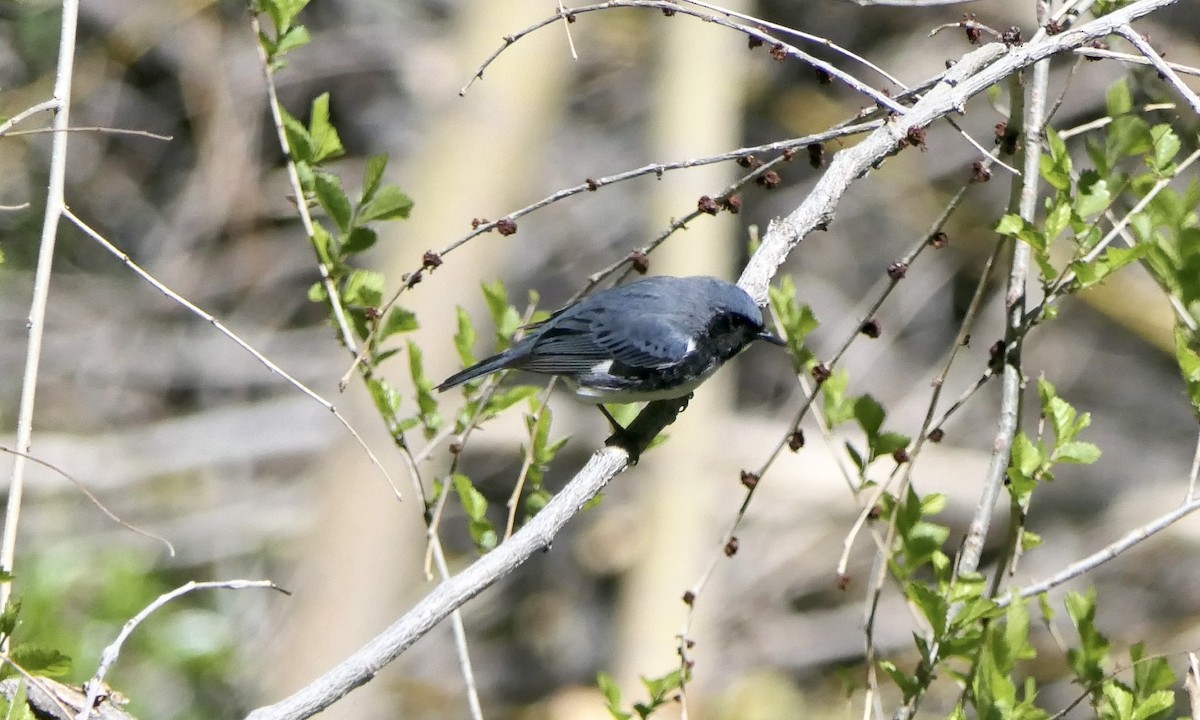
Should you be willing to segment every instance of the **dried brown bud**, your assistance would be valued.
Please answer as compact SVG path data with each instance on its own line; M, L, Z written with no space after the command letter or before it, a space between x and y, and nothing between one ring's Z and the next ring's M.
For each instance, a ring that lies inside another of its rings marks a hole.
M851 577L847 574L840 574L837 578L836 585L839 590L846 590L849 586L851 581Z
M751 154L738 158L736 161L738 165L744 168L755 169L762 166L763 162Z
M431 250L425 252L422 259L423 267L432 270L443 265L443 260L439 254Z
M867 517L868 520L877 520L882 516L883 510L882 506L878 504L874 504L868 512Z
M600 187L597 181L591 178L587 178L585 181L585 184L588 190L594 192Z
M908 268L907 262L898 261L891 264L887 267L887 275L893 280L899 280L905 278Z
M983 183L989 181L991 177L991 171L984 165L983 161L975 161L972 165L972 172L970 182L975 183Z
M929 432L928 437L929 441L935 443L939 443L945 438L945 433L943 429L939 427L940 428L935 428Z
M763 45L764 43L762 39L751 34L748 38L748 46L750 49L754 49Z
M935 249L942 249L948 245L948 237L946 233L942 231L938 231L931 235L928 241L929 245Z
M826 70L822 68L814 68L816 78L819 84L826 85L832 84L833 78L831 74Z
M876 318L871 318L864 321L860 327L860 332L871 339L875 339L881 336L882 328L880 323Z
M830 369L823 363L818 362L811 370L811 374L815 381L820 384L827 380L831 375Z
M683 595L682 599L685 604L689 606L693 606L696 598L695 592L691 590L687 590Z
M634 250L627 256L632 268L641 275L645 275L649 268L649 258L642 250Z
M740 474L740 481L747 489L752 490L756 487L761 477L756 473L746 470L742 470Z
M697 207L700 212L712 215L716 215L718 213L719 209L717 202L711 197L707 195L702 195L699 200Z
M757 183L767 189L772 189L778 186L781 181L779 174L773 170L769 170L762 175L755 179Z
M739 541L737 537L731 537L724 547L724 552L727 557L731 557L735 555L739 548Z
M517 232L517 226L516 222L509 218L503 218L496 222L496 229L499 234L503 236L511 236Z
M1059 34L1066 28L1059 20L1051 19L1044 27L1047 34L1051 36Z
M911 127L907 130L905 139L908 145L925 149L926 130L921 127Z
M484 218L473 218L471 222L471 226L473 230L478 228L479 226L487 224L489 222Z
M909 461L910 457L906 448L899 448L894 450L892 454L893 460L898 464L903 464Z
M1023 44L1022 34L1020 28L1015 26L1013 26L1001 34L1001 40L1006 46L1011 47Z
M787 51L783 44L777 43L770 49L770 54L771 58L779 62L783 62L787 57Z
M734 195L723 199L720 202L721 207L728 211L732 214L736 214L740 213L742 202L739 196Z
M788 446L791 451L796 452L805 445L805 436L802 429L797 429L789 435Z

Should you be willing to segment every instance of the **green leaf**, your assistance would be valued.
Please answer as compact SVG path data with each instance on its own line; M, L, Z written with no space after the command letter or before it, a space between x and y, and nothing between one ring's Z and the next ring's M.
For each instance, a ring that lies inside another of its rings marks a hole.
M1149 720L1160 714L1167 714L1175 708L1175 696L1172 691L1163 689L1153 693L1135 707L1132 716L1132 720Z
M16 626L18 619L22 602L19 598L12 597L9 601L2 613L0 613L0 638L11 638Z
M469 477L460 473L454 473L452 483L467 517L472 520L479 520L485 517L488 506L487 500L481 492L474 486Z
M313 224L313 235L311 239L314 249L319 261L327 266L338 266L337 258L340 254L340 249L335 239L320 222Z
M25 643L13 647L10 652L10 656L13 662L31 674L36 674L55 677L64 675L71 671L71 661L70 657L54 649L43 648Z
M1061 139L1052 127L1046 127L1048 154L1043 154L1039 159L1039 169L1042 176L1051 186L1060 191L1068 191L1071 186L1072 165L1070 155Z
M597 673L596 682L598 687L606 699L606 708L615 720L630 720L633 714L621 711L621 696L619 687L610 675L601 671Z
M473 347L476 340L476 333L466 310L459 305L456 309L457 329L453 339L460 361L464 368L476 363Z
M849 381L849 375L844 369L835 369L820 387L822 397L824 414L830 427L834 427L855 417L856 405L855 398L846 398L846 391Z
M854 405L854 413L856 419L866 435L871 438L877 435L884 421L886 414L882 406L871 395L864 395L857 398Z
M377 340L381 342L392 335L414 331L419 327L415 314L406 309L396 306L389 311L377 332Z
M1030 439L1022 430L1015 436L1011 452L1011 465L1022 474L1031 477L1035 476L1045 461L1043 450Z
M1075 211L1082 218L1087 219L1101 212L1111 204L1112 200L1109 183L1093 170L1081 172L1075 202Z
M1093 464L1099 459L1101 452L1097 446L1089 442L1072 441L1059 445L1054 451L1052 459L1057 462L1077 464Z
M1007 214L1001 218L996 227L995 232L1005 236L1014 237L1026 226L1026 222L1019 215L1013 214Z
M413 384L416 389L420 423L423 425L425 437L430 440L441 426L443 421L438 411L438 403L432 392L432 383L424 373L423 366L422 353L415 343L408 341L407 346L410 374Z
M1147 159L1147 163L1151 168L1160 173L1168 173L1173 172L1173 161L1181 148L1181 141L1169 125L1161 124L1152 128L1150 132L1153 144L1153 152Z
M384 154L378 154L369 158L364 171L363 188L359 203L361 205L370 201L375 195L378 189L388 161L388 156Z
M493 416L524 400L535 398L540 389L535 386L519 385L502 391L495 392L488 402L483 414L487 416Z
M309 0L261 0L261 6L271 19L278 33L286 32L300 11L308 4Z
M1108 117L1115 117L1132 111L1133 105L1132 94L1125 78L1121 78L1110 87L1106 94L1106 109Z
M337 176L326 172L319 171L314 174L315 192L321 205L333 220L341 232L345 233L349 229L351 217L351 205L342 188L340 180Z
M280 112L291 157L294 161L312 164L313 148L313 140L305 126L281 107Z
M308 133L311 138L312 148L311 164L317 165L326 160L340 157L345 153L337 132L330 122L329 99L329 93L323 93L312 102Z
M277 56L281 56L292 50L310 43L310 34L304 26L292 26L278 38L278 41L273 43L272 51L268 54L274 59Z
M377 377L370 377L366 382L368 393L379 414L390 424L394 421L400 410L401 402L401 396L398 390L391 384L384 380ZM403 431L398 427L390 427L389 431L394 434Z
M908 447L911 441L909 436L896 432L889 431L878 434L871 445L871 454L875 457L887 456L898 450Z
M365 251L371 247L377 242L378 236L376 232L370 228L359 226L352 229L348 234L345 241L342 245L342 253L347 256Z
M1049 211L1044 222L1045 228L1044 234L1051 241L1057 239L1068 226L1072 220L1073 212L1069 197L1064 193L1059 193L1051 204Z
M385 283L385 279L382 273L366 270L356 269L349 274L342 289L342 299L345 304L369 307L377 307L381 304Z
M360 223L366 223L378 220L404 219L408 217L413 206L413 201L395 185L390 184L381 186L374 195L360 205L356 220Z

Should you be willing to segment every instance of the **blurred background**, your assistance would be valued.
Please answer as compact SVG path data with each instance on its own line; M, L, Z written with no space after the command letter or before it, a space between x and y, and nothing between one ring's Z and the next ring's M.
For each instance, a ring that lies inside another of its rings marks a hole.
M32 467L18 550L15 591L24 601L18 634L73 656L70 682L86 680L122 623L158 594L191 579L270 578L295 594L220 591L179 601L141 626L109 677L140 718L231 718L297 689L370 639L429 591L420 501L398 502L336 420L200 320L153 290L73 227L63 226L55 269L32 452L78 478L122 518L170 539L178 554L109 521L60 475ZM834 568L858 506L837 466L841 446L807 423L808 446L771 467L739 533L740 553L726 560L720 544L744 495L738 472L761 465L803 400L788 359L771 347L755 347L706 384L660 446L609 486L603 502L574 519L553 546L463 608L486 718L608 718L594 675L611 672L631 702L645 699L636 678L677 668L676 642L687 618L681 596L719 556L688 630L696 663L688 710L698 718L848 717L860 712L862 678L864 593L875 549L864 535L851 555L850 586L839 591ZM635 8L580 15L569 32L558 22L512 45L461 98L458 92L503 38L555 12L554 2L463 3L320 0L299 16L313 36L277 76L282 103L301 118L317 94L332 92L332 118L348 151L332 168L353 188L369 155L390 154L389 176L416 201L410 220L386 225L367 261L396 288L427 252L464 236L475 218L495 219L588 178L819 132L870 103L794 61L778 62L739 35L693 19ZM284 174L246 8L240 2L90 0L82 5L72 124L159 132L171 140L83 131L71 134L67 196L69 207L169 286L205 309L347 414L398 478L404 470L359 384L336 389L351 360L305 291L318 277ZM1028 376L1044 375L1094 423L1084 436L1105 451L1099 465L1067 473L1038 495L1028 523L1047 543L1024 558L1015 584L1044 577L1174 507L1184 495L1197 429L1171 354L1171 311L1153 281L1135 265L1084 296L1067 300L1052 332L1033 334L1025 353ZM516 235L486 234L452 253L403 299L422 325L415 336L434 382L460 367L452 343L455 305L465 306L490 338L479 284L503 278L517 304L534 288L552 310L581 288L590 274L630 253L745 171L728 162L633 180L562 201L519 220ZM980 154L944 124L935 124L923 149L908 148L851 188L828 231L806 238L784 268L822 324L809 338L817 357L828 357L859 324L894 262L921 239ZM949 246L923 254L878 316L883 336L858 341L844 360L855 393L871 392L888 410L887 428L913 435L991 246L1010 186L1000 168L990 183L974 185L946 229ZM736 4L736 8L835 41L915 85L970 49L960 31L929 32L970 12L992 27L1034 31L1033 2L987 1L925 9L870 7L849 2ZM1176 654L1200 646L1200 524L1186 520L1070 587L1099 587L1099 625L1120 644L1144 638L1151 653ZM0 432L12 447L26 339L25 327L46 179L49 136L36 134L0 139L0 204L31 207L0 213L0 364ZM750 230L794 209L818 175L803 153L781 168L777 189L746 188L741 214L698 218L651 255L651 274L738 276ZM464 687L448 628L442 625L323 718L466 718ZM974 510L994 429L997 388L988 386L946 426L946 440L925 453L913 477L920 493L947 492L952 554ZM34 0L0 5L0 112L8 117L50 96L60 21L57 4ZM461 467L501 509L519 472L526 430L517 407L470 439ZM608 434L602 416L565 394L553 396L553 437L572 437L549 471L548 486L561 487ZM1068 128L1104 115L1104 90L1129 69L1103 61L1080 66L1054 122ZM986 368L988 347L1002 335L1003 287L991 287L972 341L947 381L946 399L958 397ZM1182 3L1138 25L1173 62L1200 65L1196 15ZM882 600L878 647L911 665L913 619L892 588ZM1040 701L1057 711L1078 696L1060 660L1030 667L1048 686ZM460 511L451 502L442 535L454 569L476 557ZM981 95L959 122L988 149L1002 114ZM1136 99L1174 98L1153 75L1135 75ZM879 89L898 90L864 67L837 58L836 63ZM1073 60L1054 62L1051 92L1060 93ZM930 697L923 710L944 715L957 697ZM449 465L441 448L423 470L431 478ZM406 363L395 359L392 378L405 388Z

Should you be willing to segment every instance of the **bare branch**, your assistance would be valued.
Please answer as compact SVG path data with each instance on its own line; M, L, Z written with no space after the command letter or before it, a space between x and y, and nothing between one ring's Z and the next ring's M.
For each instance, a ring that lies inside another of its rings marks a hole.
M87 693L84 706L76 717L76 720L87 720L104 686L103 680L111 666L118 658L123 644L137 627L152 613L170 601L196 590L217 589L234 589L265 588L291 594L267 580L229 580L225 581L197 582L191 581L180 587L159 596L125 624L115 640L102 651L100 663L95 674L85 685Z
M1116 32L1133 44L1171 85L1177 90L1192 107L1195 114L1200 115L1200 97L1185 84L1173 68L1165 62L1159 53L1138 33L1127 24L1116 28Z
M1018 593L1019 597L1026 598L1038 595L1079 576L1111 560L1145 540L1170 526L1184 517L1200 509L1200 499L1193 499L1157 519L1130 532L1120 539L1090 556L1070 565L1051 577L1024 587ZM1007 606L1011 601L1010 597L996 598L996 603L1001 607Z
M0 569L11 572L13 568L17 533L23 495L26 460L32 441L32 425L50 281L59 224L64 206L65 176L69 133L54 133L52 141L48 184L28 326L29 335L17 422L16 449L20 454L15 457L9 488L3 533L0 543ZM69 118L79 0L63 0L61 11L59 49L52 103L58 109L51 126L59 130L69 126ZM0 583L0 608L6 607L11 591L11 583ZM45 102L34 108L48 109ZM7 650L7 639L0 650Z
M816 69L838 79L861 94L866 95L879 105L899 115L906 114L906 109L891 98L836 67L797 48L753 26L741 24L719 16L708 14L668 0L611 0L607 2L567 9L566 17L616 8L642 8L653 9L686 15L740 32L768 46L780 54L795 58ZM527 35L552 23L564 16L560 11L522 30L504 37L504 43L478 67L472 77L460 91L460 95L464 95L475 81L482 78L485 71L507 48Z
M284 370L232 331L217 318L167 286L133 261L128 254L116 247L101 234L64 207L61 212L68 219L111 254L115 256L132 271L167 297L210 324L261 363L269 370L277 374L292 386L330 411L347 430L386 480L398 500L402 498L401 493L391 476L358 432L334 405Z

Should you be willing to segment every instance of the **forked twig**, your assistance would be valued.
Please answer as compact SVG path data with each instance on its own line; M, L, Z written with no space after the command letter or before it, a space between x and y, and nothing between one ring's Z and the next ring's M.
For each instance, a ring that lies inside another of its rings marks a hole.
M358 432L334 405L284 370L231 330L220 320L170 288L133 261L128 254L116 247L97 231L79 218L67 207L61 209L64 216L137 275L167 297L193 314L207 322L252 356L269 370L277 374L289 384L330 411L333 415L348 431L386 480L397 499L401 499L401 493L391 476Z
M267 588L290 595L288 591L267 580L229 580L202 582L191 581L182 586L161 595L126 622L115 640L102 651L100 663L95 674L85 684L87 693L85 705L76 717L76 720L87 720L103 688L103 680L111 666L118 658L123 644L137 627L152 613L174 599L197 590Z

